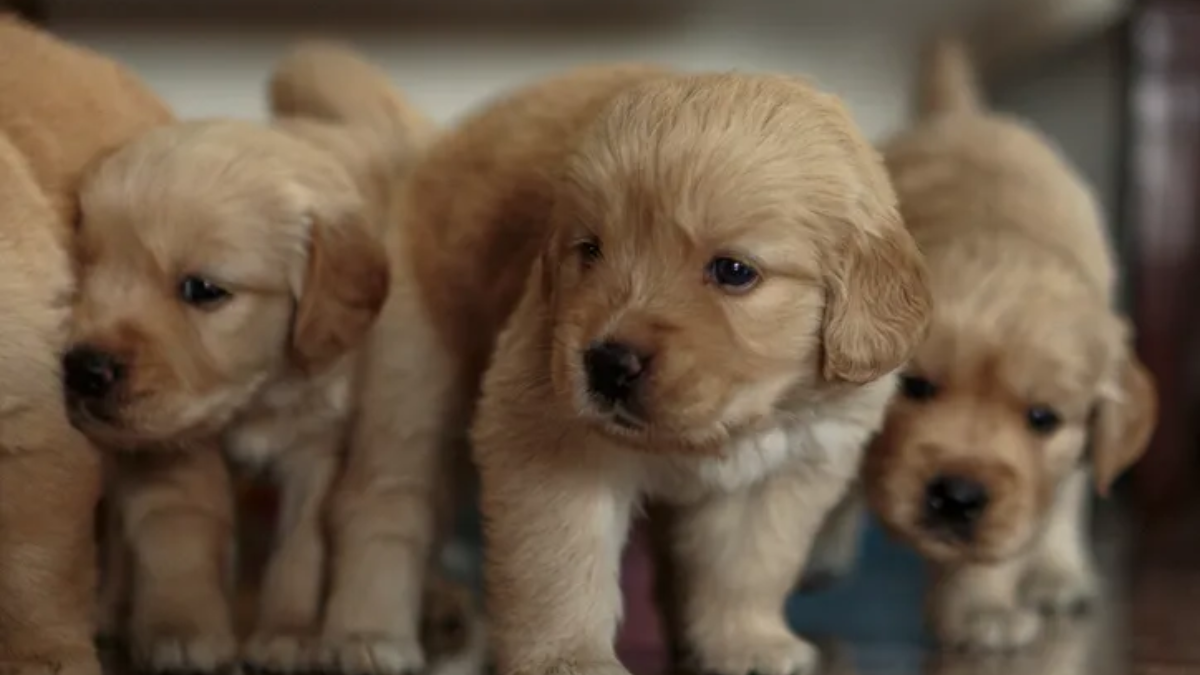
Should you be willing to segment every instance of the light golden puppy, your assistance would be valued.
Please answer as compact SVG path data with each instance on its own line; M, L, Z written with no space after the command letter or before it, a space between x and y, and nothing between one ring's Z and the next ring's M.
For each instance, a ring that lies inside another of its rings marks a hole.
M439 351L459 368L446 419L466 420L486 367L472 433L486 524L489 609L499 670L506 674L623 672L611 645L621 613L617 566L630 515L645 499L666 504L681 599L679 637L699 669L731 675L807 673L816 665L816 650L788 630L782 602L800 576L811 538L858 470L861 447L878 427L895 386L892 376L922 337L930 309L923 262L902 224L883 165L837 100L796 79L771 75L677 74L639 66L579 70L520 90L495 102L434 143L407 183L400 213L424 309L416 325L432 322L440 332Z
M1144 451L1156 418L1156 396L1151 378L1132 351L1127 323L1114 312L1115 272L1098 208L1088 189L1048 142L1022 124L982 109L961 46L949 40L934 47L924 73L923 114L918 126L894 139L884 152L899 192L905 220L929 262L936 306L929 336L902 376L901 392L868 456L864 479L872 506L886 524L933 562L938 574L931 601L933 627L943 642L977 648L1011 648L1033 641L1043 624L1038 610L1062 613L1088 601L1096 590L1087 542L1088 475L1101 493Z
M433 486L421 476L387 473L373 457L406 450L401 401L380 394L370 373L383 367L365 356L390 286L385 190L410 148L374 133L310 119L287 119L269 126L235 121L186 122L149 133L113 154L91 172L82 186L78 254L81 278L73 346L63 359L72 421L95 440L116 450L115 514L122 541L114 551L108 601L112 617L126 616L134 663L153 670L212 672L237 657L230 612L228 569L234 513L223 452L236 462L268 471L280 484L282 505L277 540L264 577L257 624L243 656L250 666L282 672L321 667L353 673L402 672L422 667L418 620L424 568L431 544ZM394 95L381 72L337 49L284 62L272 87L275 110L302 113L287 73L307 74L316 63L329 67L343 94ZM335 487L345 453L350 483ZM405 327L382 321L392 343ZM388 101L393 111L407 108L399 98ZM361 480L362 461L375 462ZM415 452L419 464L435 454ZM412 399L423 395L401 382Z
M101 669L92 644L95 578L94 513L101 489L101 456L70 424L63 404L59 357L67 342L73 279L68 250L76 210L75 187L83 168L129 138L170 119L170 112L145 86L120 65L96 53L60 41L10 16L0 16L0 171L0 299L4 321L0 352L0 557L0 671L14 675L98 675Z

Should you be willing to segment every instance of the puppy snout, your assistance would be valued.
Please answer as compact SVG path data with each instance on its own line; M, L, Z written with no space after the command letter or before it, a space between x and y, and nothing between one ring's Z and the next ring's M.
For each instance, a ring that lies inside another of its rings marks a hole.
M587 375L589 389L592 394L610 403L621 403L629 401L633 396L645 371L646 358L627 345L613 341L607 341L589 346L584 355L584 363Z
M116 357L104 351L88 346L80 346L72 349L66 353L62 360L64 381L69 394L81 399L98 399L106 397L120 382L124 374L124 367Z
M925 515L927 524L934 529L946 532L958 539L965 541L973 539L977 524L984 514L990 501L990 496L987 488L983 483L967 476L955 475L939 475L927 484L925 495Z

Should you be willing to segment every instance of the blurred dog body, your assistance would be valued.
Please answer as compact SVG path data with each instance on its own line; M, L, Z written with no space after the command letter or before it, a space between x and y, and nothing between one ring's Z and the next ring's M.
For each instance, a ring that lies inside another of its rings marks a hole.
M790 632L781 612L783 599L799 579L809 541L857 473L861 447L878 426L895 385L891 375L921 338L929 309L922 261L900 222L882 163L836 100L795 79L761 75L688 75L637 66L580 69L518 90L495 101L435 142L407 181L399 212L423 311L411 323L437 326L438 347L457 371L446 405L450 430L471 422L474 458L481 473L490 617L495 655L501 673L621 672L611 645L621 612L617 564L631 513L646 498L663 507L667 548L678 573L663 576L674 589L672 636L698 666L715 673L797 674L815 666L815 650Z
M0 85L5 93L0 103L0 251L4 261L0 274L5 321L0 370L5 384L0 394L0 608L0 669L19 674L99 675L100 669L92 643L95 579L94 512L101 491L101 457L70 424L63 404L59 357L68 340L70 300L74 285L69 256L77 180L87 165L138 133L171 119L167 108L120 65L93 52L63 43L9 16L0 17Z
M947 39L931 48L922 81L920 120L884 149L907 224L928 260L934 293L934 316L928 337L901 378L901 394L891 408L883 432L868 453L864 480L873 509L891 529L933 562L939 572L929 607L935 631L944 642L973 648L1000 649L1022 646L1036 638L1043 622L1039 612L1065 613L1091 600L1097 590L1086 538L1089 473L1101 493L1144 451L1155 422L1156 398L1151 378L1132 351L1129 327L1114 311L1116 275L1096 200L1046 140L1019 122L987 111L979 100L962 45Z
M403 673L423 667L418 626L423 579L434 531L433 452L421 446L420 423L406 427L404 414L422 415L421 394L412 387L373 405L367 401L390 394L377 388L375 340L396 346L422 330L378 318L406 296L391 292L395 235L387 230L391 183L410 161L427 126L383 136L370 127L335 122L313 104L330 81L356 108L384 102L387 113L419 119L376 69L336 46L297 52L281 63L270 88L276 120L267 125L230 121L187 122L156 130L127 145L91 171L81 191L82 215L78 245L81 279L73 346L63 361L74 424L116 452L115 514L124 545L114 550L108 597L110 620L126 617L135 664L153 670L210 672L231 664L239 656L231 619L229 567L235 511L224 457L270 472L280 485L279 532L260 588L258 620L242 656L251 666L282 672L320 667L331 671Z

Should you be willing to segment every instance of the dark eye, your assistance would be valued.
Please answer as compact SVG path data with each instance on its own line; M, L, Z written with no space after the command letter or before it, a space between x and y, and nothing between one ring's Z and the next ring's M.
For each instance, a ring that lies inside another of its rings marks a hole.
M576 244L576 249L584 266L589 266L600 259L602 256L602 250L599 241L593 238L589 238Z
M760 279L758 271L751 265L736 259L728 257L717 257L710 261L707 268L707 275L712 281L726 290L735 291L746 291L753 287Z
M1054 409L1040 405L1030 406L1026 412L1027 421L1031 429L1039 434L1048 435L1052 433L1058 429L1062 422L1060 415Z
M929 380L922 377L910 375L902 375L900 379L900 391L904 397L916 401L925 401L931 399L937 395L938 391L937 386Z
M203 278L196 276L187 276L182 279L178 288L179 297L185 302L196 307L211 307L232 296L229 292L217 285Z

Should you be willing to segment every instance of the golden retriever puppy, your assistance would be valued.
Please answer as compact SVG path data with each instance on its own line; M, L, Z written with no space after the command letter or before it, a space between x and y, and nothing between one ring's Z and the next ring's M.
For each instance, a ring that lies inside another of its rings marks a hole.
M451 433L473 414L473 454L481 473L489 612L499 670L503 673L623 673L611 645L621 613L617 563L631 513L647 500L666 505L682 600L680 638L699 669L729 675L810 673L817 651L790 631L782 612L784 598L799 579L811 539L858 471L861 448L879 426L896 385L892 375L922 339L930 308L923 263L900 218L884 166L837 100L796 79L772 75L684 74L631 65L578 70L510 93L436 140L404 184L397 210L420 303L410 325L436 327L435 353L409 356L413 363L447 361L455 367L454 387L441 407Z
M92 643L95 579L94 512L101 489L101 457L69 423L62 397L58 356L66 346L73 279L68 251L75 211L75 185L86 165L132 136L169 119L168 109L124 68L97 53L64 43L9 16L2 16L0 22L0 152L0 282L4 319L4 337L0 351L0 480L0 671L17 674L99 675L100 669Z
M902 376L901 393L890 410L884 430L869 452L864 478L870 502L885 523L935 564L937 576L930 603L933 629L944 643L982 649L1012 648L1034 641L1043 622L1040 612L1063 613L1089 601L1096 589L1087 541L1088 476L1101 493L1144 451L1156 419L1156 397L1152 379L1131 349L1128 325L1114 312L1115 272L1098 208L1089 190L1046 140L1019 122L989 112L980 104L961 45L947 40L936 45L925 68L921 122L888 144L885 155L900 196L905 220L929 262L935 309L929 335Z
M112 605L128 602L128 632L135 664L157 671L213 671L237 657L229 597L229 559L234 516L224 453L235 462L268 471L281 488L278 536L261 588L258 620L243 657L253 667L283 671L314 668L322 635L333 667L356 673L406 671L421 666L418 640L422 569L407 572L375 550L401 547L421 568L428 551L414 543L430 528L421 517L431 509L362 513L355 502L383 489L394 502L408 479L371 466L372 481L325 509L345 453L353 470L358 445L404 451L407 429L396 430L391 398L361 411L363 399L377 395L362 375L377 366L365 359L370 334L389 294L390 272L380 191L405 152L373 134L314 120L290 119L267 125L230 121L185 122L148 133L114 153L89 173L82 187L78 255L81 276L73 346L63 359L72 421L96 441L118 451L114 495L121 545L116 551ZM354 60L341 64L369 83L383 75ZM420 483L412 491L423 501L433 489ZM373 616L386 612L389 624L372 623ZM395 649L373 651L376 642Z

